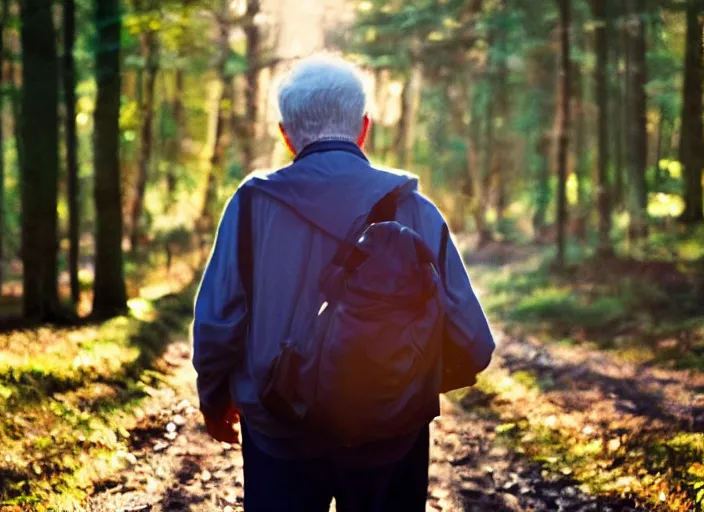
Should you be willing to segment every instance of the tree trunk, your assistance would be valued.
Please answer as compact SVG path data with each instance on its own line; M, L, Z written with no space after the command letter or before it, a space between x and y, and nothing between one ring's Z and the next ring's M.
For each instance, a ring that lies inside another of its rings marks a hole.
M398 167L402 167L407 159L406 152L409 127L410 109L411 83L411 79L409 76L405 81L402 89L400 111L396 134L392 145L393 152L396 156Z
M136 250L142 230L140 222L142 216L145 190L148 181L153 145L153 124L155 85L158 68L158 36L156 32L148 29L141 37L141 45L146 64L146 71L144 98L140 109L143 115L141 126L139 163L138 174L135 193L132 204L130 219L131 223L130 244L132 251Z
M216 214L214 210L217 193L218 181L217 175L221 172L225 159L225 151L229 141L225 129L229 113L226 109L222 108L223 98L231 98L233 88L231 79L224 77L224 81L221 88L221 91L217 99L216 109L215 113L216 121L213 150L210 158L206 189L201 216L201 220L202 228L208 232L215 228Z
M640 238L646 234L647 226L647 190L646 181L647 159L647 101L645 87L647 79L646 60L646 43L645 24L643 18L645 11L645 0L628 0L627 5L628 9L629 51L631 63L630 69L631 75L629 82L631 88L629 112L630 118L627 127L630 142L628 146L629 166L631 173L631 188L634 196L629 201L633 233ZM700 39L702 34L700 29L699 33Z
M123 312L126 308L126 292L123 271L123 254L122 250L123 222L121 204L119 146L120 76L120 44L121 22L119 0L94 0L97 32L97 44L95 50L95 59L97 94L94 115L94 139L95 143L94 158L94 192L96 220L95 249L96 247L93 314L98 317L109 317Z
M0 297L2 293L4 262L4 247L5 225L5 190L4 143L4 107L5 91L1 91L0 94ZM3 0L0 20L0 84L6 84L4 72L5 66L4 29L9 19L9 0Z
M620 54L615 55L614 62L618 63L622 55L624 63L624 70L616 73L612 103L613 107L611 112L613 121L618 128L614 130L613 141L614 182L612 199L614 207L619 208L624 206L626 201L626 179L630 172L629 148L631 143L629 135L630 101L632 90L630 86L631 80L631 47L629 40L628 28L625 24L619 34L618 45L614 39L614 46Z
M466 150L465 154L466 180L463 187L465 195L469 196L469 210L474 220L477 237L477 246L480 247L493 239L488 228L485 215L488 204L489 177L491 176L490 165L484 152L484 162L480 161L479 151L477 150L481 136L481 118L474 114L469 123L464 121L464 112L472 111L472 89L473 77L469 74L461 83L461 93L458 98L458 103L454 117L459 120L464 129L465 144ZM486 125L487 131L490 138L492 132L491 127Z
M22 78L22 134L27 148L21 178L23 283L24 315L28 318L44 320L55 318L58 313L57 272L57 245L58 136L58 61L51 0L26 0L21 3L22 28L21 33L23 55Z
M616 123L621 122L621 126L614 133L612 146L614 163L614 187L613 200L615 205L622 205L624 196L624 158L625 152L624 148L628 147L627 113L623 105L625 97L624 92L624 85L629 81L625 77L625 73L617 72L614 79L612 99L611 103L612 107L611 113L613 118ZM628 48L623 51L628 62ZM618 58L613 59L618 63Z
M229 41L230 27L227 21L229 10L229 6L227 0L221 0L220 11L221 21L218 26L219 36L218 40L219 50L218 62L216 67L220 84L220 88L214 112L215 120L213 151L210 159L208 173L206 179L206 188L199 223L202 230L209 231L214 230L216 219L215 204L218 182L217 175L220 171L225 159L225 151L228 141L226 135L225 125L232 112L227 112L223 107L223 101L233 99L233 79L226 75L226 64L229 51ZM236 129L233 122L232 130Z
M393 144L394 150L398 160L398 166L407 170L412 165L414 144L415 140L415 132L417 121L423 76L422 67L419 63L415 63L412 67L409 75L404 84L401 100L401 112L398 125L398 130Z
M379 102L381 82L381 79L383 68L378 67L373 69L374 81L374 100L377 117L380 107ZM377 146L376 136L377 132L376 126L377 118L373 118L374 124L370 132L367 137L365 149L371 154L376 154Z
M71 300L74 306L78 303L80 293L78 273L80 227L79 221L80 217L80 193L78 175L76 120L75 69L73 52L75 37L75 0L64 0L63 9L63 28L64 56L63 83L66 113L65 122L66 163L68 193L69 233L69 246L68 265L71 293Z
M184 94L184 71L180 67L175 71L174 78L174 96L171 102L171 109L175 128L173 136L167 145L168 161L168 169L166 178L167 184L167 212L175 199L176 187L177 183L176 168L180 163L181 147L181 142L184 136L185 127L184 110L182 98Z
M654 165L654 186L657 191L662 183L662 171L660 167L660 162L662 158L663 150L663 143L665 127L667 121L665 108L661 108L657 127L655 160Z
M499 125L497 129L495 160L496 200L497 218L497 223L499 230L503 230L504 224L504 215L508 200L508 168L509 160L506 156L512 153L509 149L507 131L509 111L507 88L508 71L506 59L506 34L502 31L497 31L496 38L496 43L499 54L496 73L496 83L495 83L497 114L499 121ZM500 5L501 12L506 16L507 8L507 0L501 0Z
M422 63L415 63L412 68L411 73L410 109L408 113L408 125L406 141L406 147L404 152L405 158L403 165L403 169L410 169L414 160L413 152L415 147L416 135L415 137L418 120L422 90L423 74ZM431 184L425 175L424 183L428 188Z
M598 226L598 246L597 251L599 256L610 256L613 252L610 235L611 227L611 206L609 190L608 170L609 162L608 148L609 144L607 73L608 65L608 51L607 26L609 22L606 12L606 0L593 0L592 4L593 14L596 20L595 37L596 64L595 71L595 96L597 108L598 140L598 158L596 190L596 199L599 219Z
M585 213L587 208L585 198L585 182L587 170L586 143L586 116L585 109L586 101L585 94L584 73L579 65L575 65L573 69L574 79L578 96L576 99L575 126L575 131L574 135L575 139L574 150L575 166L576 190L578 213L580 219Z
M703 52L702 39L703 23L699 16L700 9L694 2L690 2L686 12L686 47L680 140L679 159L683 166L685 191L684 193L685 209L680 219L685 222L695 223L704 221L702 181L703 153L704 149L703 144L704 130L702 124L702 60Z
M567 182L567 166L570 120L570 13L570 0L558 0L558 6L560 14L560 55L558 105L558 142L557 159L558 181L557 208L557 265L560 269L564 268L565 260L565 250L567 215L567 200L566 196Z
M13 127L17 156L17 165L19 169L23 169L24 165L24 149L22 141L22 127L21 88L17 80L17 72L15 58L10 58L8 68L9 83L11 90L10 98L11 102L13 121Z
M486 224L487 214L490 205L492 174L493 176L494 144L494 106L495 100L492 96L488 102L487 108L485 113L484 126L482 162L481 177L478 177L479 186L476 201L475 219L479 237L478 243L480 247L493 239L492 234L489 228Z
M260 67L259 63L261 34L259 26L255 22L255 16L260 12L260 0L247 0L247 22L244 29L246 38L248 66L246 76L245 105L245 136L242 142L242 165L246 174L252 172L255 153L256 131L256 126L258 115L259 77Z
M390 71L382 68L378 74L379 81L377 83L376 96L378 121L376 122L375 129L373 126L371 135L375 140L376 151L380 153L379 156L382 161L386 161L390 147L387 135L387 129L383 124L386 119L387 108L389 93L388 89L389 85Z

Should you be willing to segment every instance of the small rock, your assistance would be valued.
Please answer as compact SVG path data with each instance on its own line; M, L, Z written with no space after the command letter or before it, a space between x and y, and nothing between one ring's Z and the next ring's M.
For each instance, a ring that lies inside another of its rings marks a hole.
M179 414L176 414L172 419L173 424L177 426L183 426L187 423L186 422L185 418Z
M638 409L638 408L634 402L627 400L625 400L620 402L620 406L628 411L632 413L636 413Z
M226 471L220 470L213 474L213 478L217 480L226 480L230 478L231 474Z
M212 476L212 474L206 469L202 471L201 476L201 480L204 482L211 480Z
M476 491L481 492L481 488L475 481L469 480L464 480L460 485L460 492L464 493L468 493Z
M185 411L187 408L191 406L190 402L189 401L184 399L175 406L173 410L177 413L181 413Z
M163 441L159 441L154 445L153 450L155 452L163 451L165 449L169 446L169 443Z
M512 494L503 494L502 499L507 508L514 511L522 510L520 505L520 501L518 497L517 497Z
M156 493L156 492L158 488L158 484L156 480L150 478L148 481L146 489L149 494L151 494Z
M562 492L566 497L570 497L571 498L575 497L578 493L576 488L571 486L570 486L563 489Z
M621 444L620 439L616 438L614 438L609 441L607 445L607 448L609 452L614 452L618 450L620 448Z
M177 429L177 427L175 423L173 422L169 422L166 427L167 432L172 433L176 431Z
M432 489L430 495L434 498L441 500L446 497L450 495L450 491L444 488L434 487L436 488Z

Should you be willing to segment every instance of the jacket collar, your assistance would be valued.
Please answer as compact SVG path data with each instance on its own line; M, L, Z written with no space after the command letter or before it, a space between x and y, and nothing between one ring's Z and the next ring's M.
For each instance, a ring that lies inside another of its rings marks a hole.
M350 141L340 140L324 140L311 143L298 153L294 159L294 163L312 154L333 151L340 151L352 154L368 162L367 158L360 148L354 143Z

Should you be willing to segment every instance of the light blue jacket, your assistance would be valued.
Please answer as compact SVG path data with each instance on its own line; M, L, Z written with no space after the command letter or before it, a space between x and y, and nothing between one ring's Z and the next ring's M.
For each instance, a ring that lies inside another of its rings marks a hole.
M265 177L252 177L243 184L227 205L220 221L215 243L197 294L193 326L193 363L198 375L197 384L201 407L204 412L217 412L231 399L239 408L253 438L260 448L278 457L311 457L329 453L334 447L275 421L260 402L259 396L271 362L290 332L310 315L317 306L319 276L354 222L364 217L382 196L401 185L410 192L399 202L396 219L417 231L430 247L439 252L444 220L437 208L417 191L417 178L407 173L384 171L373 168L359 148L352 143L340 141L326 141L313 144L297 156L293 164ZM476 374L489 364L494 345L489 325L470 283L465 267L454 244L451 240L447 252L445 284L449 300L447 335L471 357L472 365L466 371ZM247 321L247 303L238 269L238 222L242 187L251 187L253 289L251 321ZM395 451L411 444L414 438L399 442ZM377 447L372 452L384 452Z

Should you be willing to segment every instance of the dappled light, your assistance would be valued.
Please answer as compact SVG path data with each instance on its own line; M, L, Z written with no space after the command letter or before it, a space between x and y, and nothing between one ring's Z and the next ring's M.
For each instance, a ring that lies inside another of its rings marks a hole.
M366 202L387 213L388 203L363 196L377 185L356 188L350 177L338 197L318 185L284 186L264 198L296 219L255 219L256 232L242 244L240 186L254 174L261 182L315 144L294 148L292 130L279 113L278 93L283 78L299 60L324 52L353 64L366 94L366 115L354 138L334 133L320 154L347 151L345 163L361 160L355 139L375 169L407 171L418 177L422 208L407 217L426 229L443 222L424 201L435 203L449 229L438 233L426 266L413 269L437 300L438 325L474 333L468 345L481 345L480 313L463 322L450 321L454 303L472 293L441 295L449 286L443 256L457 263L450 276L465 284L463 265L493 333L496 349L474 385L440 395L441 414L431 422L426 511L704 511L704 61L704 6L700 0L306 0L0 0L0 512L47 511L244 511L244 438L234 406L217 413L230 419L227 442L216 441L196 384L194 302L209 261L226 269L207 294L244 293L223 306L222 318L202 330L254 331L231 320L270 306L264 332L288 314L278 302L287 297L301 309L310 303L303 278L343 236L328 228ZM296 259L299 250L306 254L292 278L267 266L263 274L281 276L252 295L241 275L280 256L279 268ZM336 266L335 294L370 256L362 250ZM265 341L284 347L270 367L304 365L292 339ZM312 220L286 201L291 196L314 212L334 195L334 208ZM243 270L241 245L255 246L254 238L270 244ZM316 320L339 311L321 283ZM359 390L373 387L371 368L352 368ZM292 236L297 222L310 224L309 245ZM423 314L403 323L420 332L431 301L425 297ZM278 398L299 393L290 382L276 382ZM463 261L435 248L437 241L456 246ZM417 344L405 351L414 366L425 360ZM379 224L402 218L399 204ZM336 113L346 115L342 86ZM288 278L297 280L295 293L283 288ZM322 95L296 92L320 104ZM316 177L329 171L318 159Z

